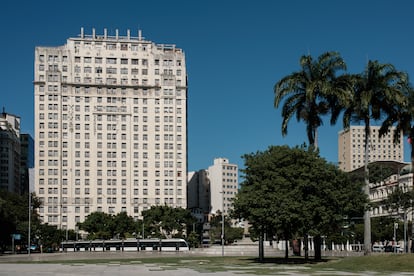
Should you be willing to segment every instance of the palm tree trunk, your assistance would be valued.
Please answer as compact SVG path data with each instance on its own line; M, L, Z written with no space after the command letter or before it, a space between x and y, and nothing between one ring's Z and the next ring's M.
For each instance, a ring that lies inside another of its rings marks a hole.
M411 128L411 130L409 136L409 140L411 148L410 156L411 158L411 170L410 172L413 176L413 184L414 182L414 149L413 145L414 141L414 128ZM412 219L411 234L411 250L410 248L411 253L414 253L414 219ZM414 217L413 214L414 210L412 205L411 208L413 209L411 210L412 214L412 218Z
M365 133L365 147L364 170L364 179L365 183L364 187L364 191L368 198L369 198L370 193L369 182L369 172L368 168L369 156L369 145L370 127L369 122L366 122ZM364 213L364 255L369 255L371 252L371 230L370 211L366 205L366 209Z
M318 130L316 127L315 131L314 140L314 147L315 151L318 150Z

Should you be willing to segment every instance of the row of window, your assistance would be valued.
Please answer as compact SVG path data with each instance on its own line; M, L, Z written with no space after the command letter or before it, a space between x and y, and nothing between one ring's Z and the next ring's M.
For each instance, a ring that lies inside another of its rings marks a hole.
M182 186L183 181L179 179L175 181L172 179L164 179L164 186L174 186L174 183L176 183L178 187ZM118 181L117 178L111 179L110 178L105 180L107 186L117 186ZM57 178L48 178L48 186L58 185L59 181ZM97 186L103 186L104 180L103 178L97 178L96 181ZM39 178L39 186L44 186L45 182L45 178ZM63 177L62 182L63 187L68 185L68 179ZM83 179L85 186L89 186L90 182L90 178ZM161 180L156 178L155 182L155 186L161 186ZM173 173L170 173L170 171L166 171L168 172L163 174L167 177L173 177ZM134 178L133 182L134 186L139 186L139 180ZM148 180L143 178L142 182L143 186L148 186ZM80 179L75 179L75 185L78 186L82 183ZM121 179L122 186L126 186L127 182L127 179ZM50 187L53 194L56 188L51 187Z
M49 176L59 176L59 170L57 169L50 168L46 170L40 167L39 171L39 176L43 176L47 174ZM122 169L120 173L118 170L106 170L106 176L110 177L114 177L118 175L125 177L127 176L127 171ZM171 170L164 170L164 177L173 177L175 173ZM97 177L103 176L103 170L98 169L96 172ZM148 177L149 175L147 170L142 170L142 177ZM68 169L62 169L62 173L63 177L68 175ZM84 172L84 176L88 177L90 176L90 172L87 168ZM162 173L158 170L154 172L156 177L160 177ZM81 176L81 170L75 170L75 176ZM138 170L134 170L134 177L140 177ZM76 179L75 181L75 185L80 185L80 180ZM182 167L182 163L178 163L177 166L178 170ZM177 171L177 177L181 177L181 171ZM97 161L99 167L101 167L101 161ZM89 167L89 161L85 161L85 165L86 163ZM175 166L171 166L172 169ZM78 165L80 166L80 161Z
M88 197L77 197L71 198L65 197L61 197L61 202L59 202L59 197L55 196L55 197L51 196L47 197L39 196L39 200L42 204L42 206L51 205L51 206L55 205L56 206L60 205L64 206L69 204L82 205L86 205L93 204L92 199ZM142 198L134 197L132 198L131 199L131 203L135 204L146 203L148 199L145 197ZM98 204L103 203L103 198L101 197L97 197L97 201L96 201ZM121 199L123 204L127 204L127 199L126 197L122 197ZM113 200L116 197L108 197L112 199L110 203L114 203ZM171 195L169 191L168 189L168 195ZM176 199L181 199L180 197ZM47 202L45 201L47 198ZM136 195L138 194L133 194Z
M74 90L75 94L82 94L82 96L75 96L76 102L80 102L84 98L85 102L89 102L90 98L93 98L88 96L91 92L95 92L99 95L105 94L110 95L116 96L119 94L122 96L130 94L134 96L140 96L144 97L151 96L157 97L154 100L162 96L174 96L174 95L178 97L182 96L184 90L179 88L163 88L161 92L160 88L156 87L152 89L145 87L141 88L133 87L135 88L117 87L105 87L97 86L99 87L81 86L77 86L73 87L65 85L60 86L56 85L49 89L58 91L61 86L61 92L64 93ZM45 92L45 85L38 85L39 92ZM51 95L58 95L56 94L48 93ZM39 99L40 97L43 95L39 95ZM67 97L66 95L61 97ZM96 98L100 98L99 96Z
M182 126L179 125L174 127L174 125L164 125L163 127L163 131L166 132L182 132ZM106 130L109 131L118 131L116 130L126 131L126 125L121 125L120 127L115 124L107 124ZM149 131L149 126L147 125L141 125L140 129L138 124L133 126L133 131L136 132L140 131L145 132ZM101 124L97 124L96 126L96 130L100 131L104 130L103 125ZM160 125L156 125L155 124L154 129L157 133L161 131L161 127ZM81 133L77 132L76 131L74 139L81 139ZM84 139L90 139L90 133L86 132L84 134L83 132ZM56 120L57 114L56 115L49 115L48 118L50 120ZM68 138L68 132L61 136L66 139ZM40 145L44 145L44 141L40 141ZM57 142L55 141L49 141L49 143L52 142ZM165 138L165 140L170 140L167 138ZM55 128L54 126L50 128ZM84 130L90 130L88 129L90 128L86 129ZM54 137L50 137L48 138L52 138ZM53 146L51 145L49 144L49 146Z
M381 143L385 145L389 145L389 146L393 145L393 147L400 147L400 144L394 144L392 140L391 139L385 140L386 139L377 141L376 140L370 141L370 144L377 145L381 146ZM360 140L360 139L357 140L353 139L352 141L354 148L356 143L358 144L358 147L362 147L364 144L364 140Z
M48 171L48 175L58 175L57 170L52 168L60 165L57 159L49 159L47 163L41 158L38 163L41 168L45 166L49 167ZM107 169L112 167L115 168L117 167L117 161L113 160L108 160L106 165ZM163 168L174 168L174 161L164 161L164 165ZM90 160L86 160L82 163L82 167L90 168ZM63 167L68 167L68 160L65 159L61 161ZM81 160L75 160L75 167L81 167ZM97 162L97 167L99 168L103 167L103 162L99 159ZM127 161L121 161L121 168L127 168ZM148 162L143 160L142 165L143 168L148 168ZM107 177L112 175L116 176L116 172L107 171ZM182 162L178 162L175 164L177 168L182 168ZM223 182L231 182L236 181L233 179L223 179ZM135 168L139 167L139 162L134 160L134 166ZM89 176L89 171L87 168L84 172L84 176ZM182 153L176 153L177 159L181 159ZM155 167L160 169L160 162L156 161ZM148 153L143 154L144 159L148 159ZM160 177L160 172L156 170L155 175ZM164 155L164 159L172 158ZM126 174L126 172L122 171L121 172L122 175ZM155 159L160 159L158 154ZM134 157L139 158L137 153ZM42 172L44 176L44 171L42 171ZM80 176L80 170L78 174Z
M116 142L107 142L106 147L108 149L117 149L118 147ZM164 143L164 150L170 150L174 149L174 143ZM48 157L52 157L56 156L57 150L48 150ZM102 150L103 146L103 142L97 142L97 148ZM148 147L148 143L142 143L142 149L147 151ZM182 145L183 144L179 143L175 145L177 150L182 150ZM45 151L40 149L39 154L40 158L45 156ZM160 143L155 143L155 150L160 150L161 148ZM68 157L68 153L65 149L62 152L62 157ZM133 149L139 149L139 143L133 143ZM126 143L121 143L121 149L127 149ZM75 151L75 157L80 157L80 151ZM122 152L121 155L122 158L127 158L126 152ZM89 158L89 151L85 151L85 158ZM88 141L87 144L85 142L85 148L89 148L90 145ZM156 153L156 159L159 159L160 153ZM98 151L98 156L102 156L102 152ZM39 143L40 146L44 145L43 143ZM50 141L54 143L58 141L56 141ZM62 142L65 143L67 144L67 142ZM181 156L178 157L181 159ZM79 146L80 148L80 143Z
M147 86L151 85L147 79L130 78L122 77L121 78L109 77L105 78L99 77L91 78L93 77L83 77L83 82L81 76L76 76L72 79L74 83L78 84L82 83L82 84L115 85L121 84L122 85L127 85L138 86L140 85ZM172 78L163 78L161 83L161 79L155 79L153 85L158 86L162 85L169 86L182 86L183 84L182 80L176 80ZM57 85L48 85L48 92L59 92L59 86ZM68 76L62 76L62 83L68 83L69 81ZM44 75L39 75L39 81L42 82L44 81ZM40 85L39 88L39 92L44 92L44 86ZM67 87L63 85L62 90L63 92L67 92Z
M149 63L149 59L144 58L140 59L136 58L127 58L107 57L105 58L101 57L79 56L75 56L74 59L75 63L88 63L103 64L103 63L112 65L116 64L127 65L129 64L134 65L139 65L146 66L150 65ZM182 63L181 59L174 60L170 59L163 59L161 64L160 59L153 59L153 66L159 66L161 65L167 67L175 66L180 67ZM40 59L40 57L38 62L42 62Z
M123 104L127 104L127 97L114 97L109 96L107 97L95 97L96 103L102 103L104 102L114 104L119 103ZM181 99L175 99L171 97L165 97L163 98L153 99L155 105L160 105L161 102L166 105L174 105L174 99L177 105L181 105ZM136 105L144 105L144 106L149 104L149 99L145 98L131 98L133 104ZM47 100L51 102L57 101L56 102L60 101L60 98L58 94L47 94ZM85 97L75 96L74 98L76 103L82 102L89 103L91 98L87 96ZM70 97L66 96L62 96L61 99L63 103L69 102ZM39 101L41 102L45 101L45 95L39 95ZM181 90L177 90L177 96L181 96ZM164 95L169 94L169 91L165 91ZM77 105L77 106L80 111L80 105ZM115 115L107 115L110 116L117 116Z
M387 160L391 159L391 156L389 155L377 155L379 156L373 155L369 155L369 160L373 160L371 159L378 160ZM354 162L363 163L364 161L364 156L360 157L362 156L358 155L358 159L356 160L355 161L356 156L354 154L353 156ZM401 158L401 156L398 156L398 159L396 155L393 155L393 159L391 160L400 160Z
M117 195L117 188L107 188L106 195ZM52 195L53 194L58 194L59 190L58 188L49 187L47 190L48 194ZM174 189L169 188L165 188L163 191L164 195L174 195ZM90 188L85 186L83 195L89 195L90 193ZM97 188L96 190L96 194L98 195L102 195L103 193L103 189L101 188ZM80 195L81 193L81 188L75 188L74 193L76 195ZM62 187L62 194L67 196L68 192L68 188L64 187L63 189ZM133 191L133 195L139 195L139 189L134 187ZM121 194L123 195L127 195L127 191L126 187L121 189ZM143 188L145 189L142 189L142 194L144 195L148 195L149 193L147 188ZM161 193L161 189L157 188L153 191L155 191L155 195L160 195ZM39 189L39 194L45 194L45 188L41 187ZM182 195L182 189L176 189L176 195ZM85 204L90 204L92 203L90 199L91 198L85 198Z
M149 59L142 59L132 58L130 59L126 58L106 57L108 58L98 57L83 56L85 57L75 56L74 59L75 63L81 63L83 60L83 63L90 63L94 62L96 64L102 64L104 60L106 64L117 64L117 63L126 65L127 64L149 66ZM164 66L180 66L183 65L181 59L174 60L170 59L163 59L161 64L160 59L154 59L153 63L156 67L162 64ZM48 55L47 63L58 63L60 60L58 55ZM38 58L39 63L45 63L45 55L40 54ZM63 55L61 59L63 63L68 63L68 56ZM107 49L116 49L116 44L107 44Z
M122 75L127 75L129 74L134 75L139 75L141 71L141 75L148 75L148 69L146 68L141 69L137 68L133 68L123 67L119 68L113 67L93 67L87 66L83 68L79 66L74 66L74 73L80 73L93 74L91 73L101 74L105 72L107 74L118 74L118 71ZM165 69L161 72L160 69L154 69L154 75L160 75L160 73L171 76L175 75L180 77L182 74L182 70L180 69L173 71L173 69ZM60 81L60 74L48 74L47 80L50 82L56 82ZM39 71L44 71L44 66L39 64ZM67 68L63 66L63 72L67 72Z

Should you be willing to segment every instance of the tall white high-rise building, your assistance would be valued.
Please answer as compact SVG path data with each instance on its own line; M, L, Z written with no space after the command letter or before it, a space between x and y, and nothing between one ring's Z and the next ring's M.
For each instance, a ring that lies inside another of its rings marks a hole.
M233 201L238 191L238 166L235 164L231 164L227 158L215 158L212 166L209 166L208 171L208 177L210 180L210 182L211 213L215 214L218 210L223 211L224 209L224 214L228 215L229 211L233 206Z
M339 168L345 171L352 171L361 167L364 166L365 154L365 126L351 126L350 128L340 131L338 135L338 156ZM399 135L398 139L398 143L394 143L394 137L395 127L391 128L389 132L384 136L380 137L379 132L380 126L370 126L371 132L369 139L369 154L368 156L369 162L380 161L392 161L403 162L404 156L404 152L403 135Z
M35 47L34 89L35 97L35 189L43 204L39 211L41 219L45 222L64 228L74 229L77 222L82 222L91 212L98 211L114 214L124 211L136 219L141 216L141 212L153 206L166 204L173 207L186 207L187 145L187 78L184 51L173 45L156 44L143 38L140 30L135 37L128 30L126 36L120 36L118 30L110 36L105 28L103 35L98 35L93 28L91 35L85 35L82 27L80 36L67 39L66 45L55 47Z

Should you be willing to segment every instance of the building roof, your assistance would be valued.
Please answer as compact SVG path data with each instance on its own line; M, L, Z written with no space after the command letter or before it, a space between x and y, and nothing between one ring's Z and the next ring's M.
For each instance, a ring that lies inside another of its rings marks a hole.
M381 166L390 168L394 170L396 174L399 174L403 172L404 171L411 170L411 165L410 163L394 161L375 161L373 162L368 163L371 164L375 164ZM352 171L350 171L350 173L363 174L364 172L364 166L361 167Z

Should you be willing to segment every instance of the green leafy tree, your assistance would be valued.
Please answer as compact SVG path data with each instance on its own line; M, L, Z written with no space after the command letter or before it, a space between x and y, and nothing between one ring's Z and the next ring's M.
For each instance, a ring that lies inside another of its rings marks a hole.
M143 217L144 217L146 232L150 232L152 236L159 237L164 237L168 238L175 237L184 237L184 232L191 227L196 221L189 210L181 208L175 208L165 205L159 206L153 206L149 209L142 212Z
M373 218L372 219L372 238L374 242L380 242L389 241L393 240L393 232L395 220L395 218L389 217L375 217ZM398 229L400 232L403 227L399 227Z
M386 117L392 115L392 107L399 103L404 103L404 96L401 87L401 83L404 83L407 76L403 73L396 70L394 66L390 64L382 64L377 61L369 61L364 72L353 76L353 90L352 99L347 107L345 108L343 120L345 128L349 127L351 122L359 123L362 122L365 127L365 138L364 142L365 154L365 182L364 191L369 196L369 185L368 162L369 152L370 128L372 120L386 122L388 121ZM371 253L371 228L370 211L367 206L364 216L364 248L365 254ZM388 130L389 124L383 123L381 130L381 135L385 134Z
M409 209L413 208L414 194L414 190L405 191L400 187L396 187L393 191L387 198L384 202L386 206L392 215L394 212L397 216L403 220L405 226L403 227L404 231L408 230L408 220L407 216ZM405 253L408 249L406 241L405 240ZM406 237L406 235L403 236Z
M42 247L43 252L50 252L58 250L58 249L60 245L61 241L65 239L65 232L62 230L57 228L57 227L58 226L46 224L40 224L36 226L33 230L35 236L34 237L34 244L36 244Z
M301 70L286 76L276 83L274 90L275 96L274 105L277 109L284 99L282 110L282 134L287 135L288 123L294 115L298 121L303 121L306 125L306 132L308 139L310 145L317 149L317 130L323 123L322 117L332 111L332 117L331 122L334 123L340 111L337 107L343 105L348 100L349 89L346 89L349 82L344 78L338 78L337 71L346 70L346 65L344 61L337 52L327 52L320 55L316 61L310 55L301 57L300 62Z
M392 175L396 173L393 169L387 166L383 166L379 164L373 163L368 165L369 175L369 182L372 183L379 183L383 181Z
M224 216L224 238L225 244L231 244L235 242L237 240L243 238L243 231L245 231L241 228L231 226L231 218L228 216ZM218 211L216 215L212 215L210 219L210 229L209 233L210 237L210 242L215 243L221 242L222 228L222 215L221 211Z
M263 260L263 237L264 233L272 235L276 234L287 240L294 237L314 235L316 244L322 235L328 235L341 231L344 217L361 216L362 206L367 201L366 197L361 191L361 182L351 182L348 174L341 171L335 166L326 162L311 148L301 147L290 148L286 146L272 146L265 151L244 155L245 167L243 171L245 178L234 202L233 218L245 218L259 234L259 259ZM315 244L315 258L320 259L320 245Z
M136 223L132 217L130 216L125 212L120 212L115 216L113 217L114 233L116 237L121 238L131 237L133 235L131 234L135 232L136 227Z
M195 231L191 231L187 238L187 242L188 242L190 248L198 248L200 245L200 237Z
M101 212L94 212L87 216L84 222L78 223L79 229L83 230L88 232L88 239L92 240L95 239L109 239L114 237L115 230L115 226L113 216L109 214Z
M7 246L11 245L11 234L21 234L21 240L19 241L22 245L26 245L28 240L28 228L29 206L29 195L20 195L3 190L0 190L0 220L1 224L0 231L0 251L4 251ZM31 194L32 199L31 222L31 226L34 227L40 224L39 216L35 210L40 207L40 202L34 194ZM33 237L33 232L31 236Z

